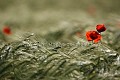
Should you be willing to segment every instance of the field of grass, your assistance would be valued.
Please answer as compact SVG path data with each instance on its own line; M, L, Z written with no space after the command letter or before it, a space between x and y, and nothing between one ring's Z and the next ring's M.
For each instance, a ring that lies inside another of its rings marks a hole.
M118 0L60 0L0 0L0 80L120 80L120 14L120 9L119 11L120 5L120 1ZM107 29L106 31L102 33L102 39L99 43L95 44L86 40L86 32L90 30L95 30L97 24L104 24ZM4 34L2 30L5 26L9 26L12 33L9 35Z

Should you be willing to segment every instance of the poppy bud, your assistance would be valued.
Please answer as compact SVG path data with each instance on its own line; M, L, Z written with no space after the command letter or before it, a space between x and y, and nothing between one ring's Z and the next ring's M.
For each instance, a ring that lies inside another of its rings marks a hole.
M104 24L99 24L96 26L96 30L100 33L105 31L106 30L106 26L105 28Z

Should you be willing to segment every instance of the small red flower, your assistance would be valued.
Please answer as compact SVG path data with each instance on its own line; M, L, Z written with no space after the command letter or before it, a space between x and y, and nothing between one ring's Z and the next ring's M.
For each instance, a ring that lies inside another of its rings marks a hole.
M3 33L7 35L10 35L11 34L11 30L9 26L5 26L3 29Z
M96 31L90 31L86 32L86 39L89 41L94 41L94 43L98 43L99 41L100 39L101 41L101 35Z
M106 26L105 28L104 24L99 24L96 26L96 30L100 33L105 31L106 30Z

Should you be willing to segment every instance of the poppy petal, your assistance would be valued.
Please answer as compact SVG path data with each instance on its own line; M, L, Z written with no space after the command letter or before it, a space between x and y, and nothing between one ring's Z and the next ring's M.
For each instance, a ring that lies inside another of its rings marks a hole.
M98 38L94 40L94 43L98 43L101 39L103 37L99 34L98 36L97 34Z
M93 39L90 37L91 31L87 31L89 32L86 32L86 38L88 41L92 41Z

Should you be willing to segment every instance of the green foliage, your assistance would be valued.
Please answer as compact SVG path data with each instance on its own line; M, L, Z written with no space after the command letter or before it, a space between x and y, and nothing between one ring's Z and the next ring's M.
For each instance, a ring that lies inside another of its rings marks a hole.
M84 45L81 45L77 43L69 44L64 43L64 45L61 44L63 43L57 42L56 42L53 44L46 41L46 44L45 42L41 44L41 43L34 40L30 36L25 39L20 41L12 42L5 45L1 48L0 52L0 79L3 80L9 79L10 80L56 80L78 80L76 79L83 80L108 80L112 79L119 80L120 76L119 77L120 73L120 54L110 48L104 44L90 44L86 42L84 42ZM79 39L79 43L82 43L82 39Z

